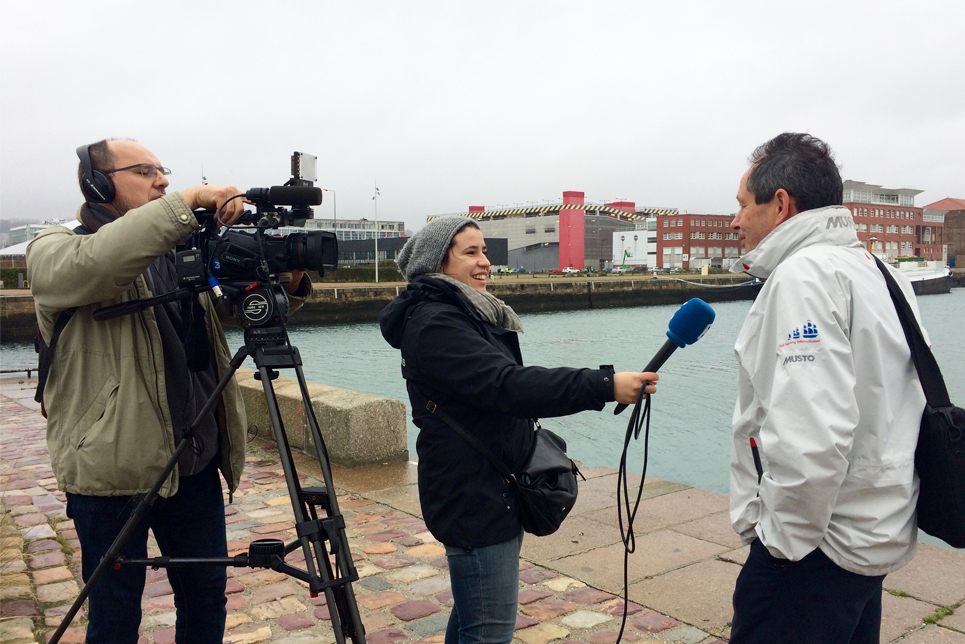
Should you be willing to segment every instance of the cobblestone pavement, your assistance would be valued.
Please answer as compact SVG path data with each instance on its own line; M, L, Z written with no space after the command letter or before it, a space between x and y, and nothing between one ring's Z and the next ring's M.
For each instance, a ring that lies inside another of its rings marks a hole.
M80 589L80 546L51 471L45 445L45 422L32 401L32 383L8 379L0 383L0 539L0 641L12 644L47 641ZM412 470L403 463L387 470L338 470L334 473L351 549L360 578L353 586L369 643L442 644L451 601L445 553L420 520ZM726 605L742 558L740 544L720 530L718 499L708 493L665 482L647 483L653 501L641 508L652 531L638 537L638 550L651 553L645 564L631 563L631 601L624 640L631 643L662 642L701 644L723 642L729 632ZM622 586L622 554L615 550L607 523L606 485L613 471L591 470L577 509L558 534L546 539L526 538L520 569L520 603L515 636L523 644L583 642L590 644L614 644L624 604L617 596ZM228 568L226 643L334 643L329 612L323 597L311 598L305 584L276 571ZM965 554L937 547L921 569L899 580L903 589L886 595L883 641L965 643L965 609L924 624L922 619L965 598ZM252 443L243 481L226 513L230 554L245 552L249 541L264 538L294 539L292 510L275 445ZM141 643L173 643L175 615L172 590L163 570L147 570ZM298 457L302 485L319 485L317 465ZM85 623L82 611L62 641L83 643ZM660 517L668 512L679 516L668 524ZM159 554L152 541L150 556Z

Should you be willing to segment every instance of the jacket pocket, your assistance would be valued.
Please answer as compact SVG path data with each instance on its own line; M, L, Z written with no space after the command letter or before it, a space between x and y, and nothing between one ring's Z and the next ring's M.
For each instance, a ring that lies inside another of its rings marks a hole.
M72 433L71 443L75 449L81 449L88 440L97 423L104 417L109 406L115 405L119 386L119 382L113 375L109 375L105 383L92 402L90 406L80 420Z

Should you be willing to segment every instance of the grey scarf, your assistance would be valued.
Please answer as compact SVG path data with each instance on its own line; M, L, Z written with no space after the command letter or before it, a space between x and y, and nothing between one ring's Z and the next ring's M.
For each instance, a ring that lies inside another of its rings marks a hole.
M499 299L487 292L473 288L462 282L442 273L430 273L428 277L444 281L457 287L470 301L479 315L485 320L496 326L515 332L523 332L522 326L519 318L512 308Z

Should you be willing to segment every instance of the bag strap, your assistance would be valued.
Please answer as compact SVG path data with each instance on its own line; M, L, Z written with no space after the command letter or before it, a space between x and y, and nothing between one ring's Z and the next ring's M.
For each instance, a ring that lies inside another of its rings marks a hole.
M877 257L872 255L885 279L892 300L901 323L922 388L929 406L933 409L950 406L951 404L944 380L937 362L925 339L908 302L887 266Z
M56 321L51 335L51 339L45 350L41 354L41 344L43 340L38 324L35 351L40 354L40 362L38 366L38 383L34 400L41 404L43 417L47 417L43 404L44 391L50 368L59 337L78 307L72 307L62 311ZM82 223L74 228L74 233L80 235L89 235L95 232Z
M516 477L502 461L487 447L476 437L464 429L435 403L416 388L419 395L426 399L425 409L431 414L436 414L448 425L485 457L499 472L506 480L510 481L515 485L517 481Z
M62 311L56 320L49 344L41 357L41 361L38 367L38 383L34 402L43 403L43 395L50 368L59 337L78 307L72 307ZM43 340L38 327L38 336L36 350L40 353L40 343Z

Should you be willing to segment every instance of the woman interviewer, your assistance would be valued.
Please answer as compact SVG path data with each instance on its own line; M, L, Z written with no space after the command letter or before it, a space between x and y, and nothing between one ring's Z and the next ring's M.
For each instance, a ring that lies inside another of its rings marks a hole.
M409 240L399 255L398 264L410 286L381 313L381 327L384 338L402 353L402 374L407 383L414 423L421 429L417 440L419 492L424 519L431 533L446 547L454 604L447 628L446 644L510 643L513 635L518 599L518 560L523 536L513 492L486 458L425 407L427 399L433 401L467 431L475 435L513 471L520 471L534 445L533 418L567 415L586 410L601 410L608 401L634 404L644 380L657 381L656 373L614 373L612 368L591 369L523 367L517 335L522 329L518 316L509 306L485 291L490 268L482 233L472 219L446 216L432 221Z

